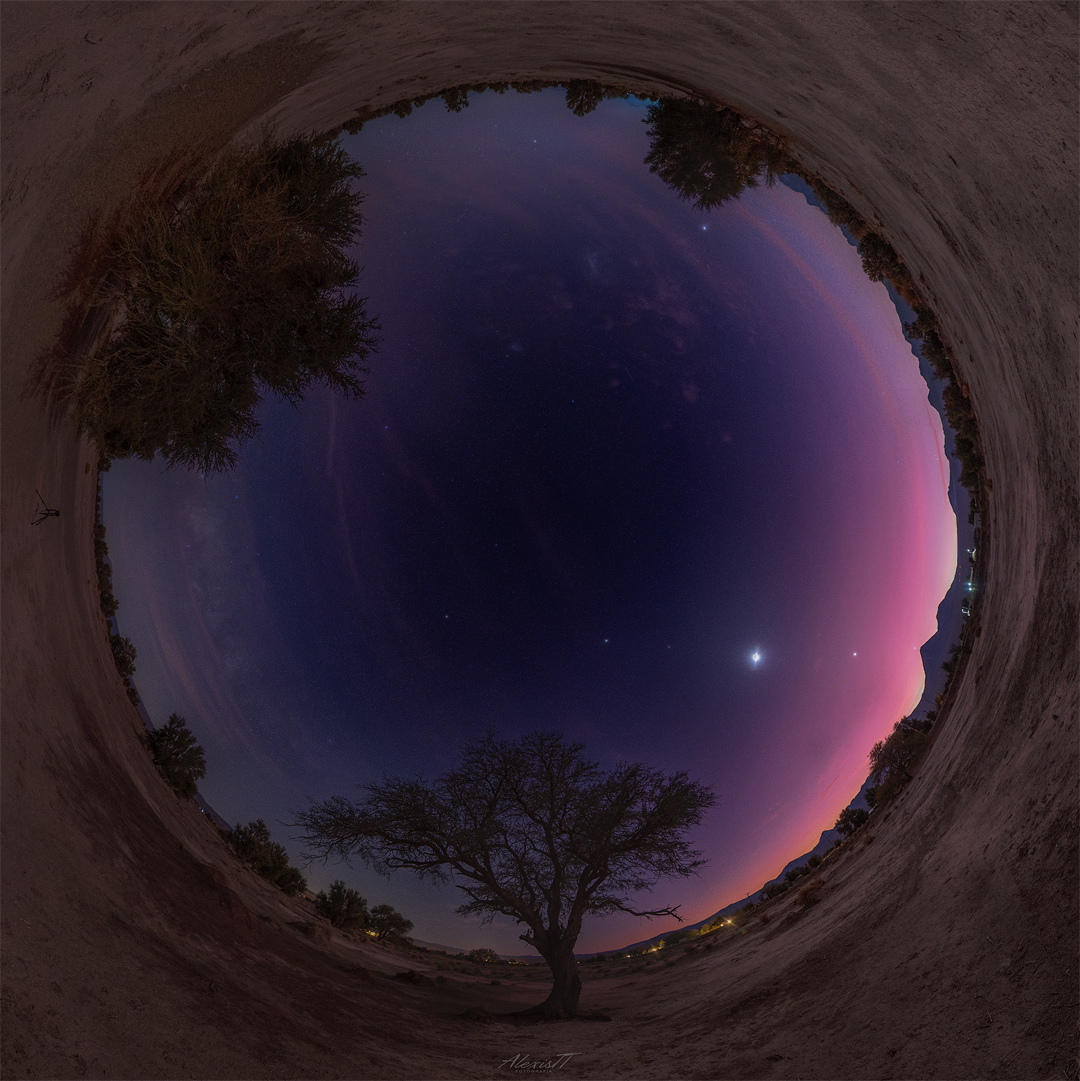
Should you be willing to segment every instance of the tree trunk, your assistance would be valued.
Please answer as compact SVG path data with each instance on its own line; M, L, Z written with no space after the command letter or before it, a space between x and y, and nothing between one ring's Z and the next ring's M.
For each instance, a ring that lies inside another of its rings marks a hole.
M560 950L545 958L553 975L553 985L548 997L544 1002L528 1011L552 1019L572 1018L577 1016L582 983L572 948L568 950Z

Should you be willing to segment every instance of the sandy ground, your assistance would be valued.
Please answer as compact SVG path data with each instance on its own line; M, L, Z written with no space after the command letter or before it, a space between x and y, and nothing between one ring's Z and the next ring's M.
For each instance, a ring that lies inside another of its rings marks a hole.
M1077 6L1055 4L183 3L2 4L2 366L3 676L2 815L3 1073L4 1077L419 1078L506 1076L515 1054L532 1061L573 1053L558 1073L595 1078L1075 1078L1077 1074L1077 324ZM236 865L205 820L166 791L137 742L139 723L112 668L92 585L92 452L62 420L50 421L23 392L33 359L57 338L68 299L55 290L82 236L202 156L270 119L285 133L338 125L359 109L469 81L585 76L658 89L693 85L784 130L799 153L887 235L924 285L952 342L982 425L992 491L986 522L992 556L981 634L956 702L919 774L866 844L826 869L823 901L803 913L781 897L766 925L641 969L589 967L583 1004L607 1009L614 1020L525 1027L461 1019L466 1006L511 1010L541 997L540 974L515 970L499 986L449 971L453 983L412 985L392 978L402 959L378 945L301 934L304 909ZM38 487L63 516L30 527Z

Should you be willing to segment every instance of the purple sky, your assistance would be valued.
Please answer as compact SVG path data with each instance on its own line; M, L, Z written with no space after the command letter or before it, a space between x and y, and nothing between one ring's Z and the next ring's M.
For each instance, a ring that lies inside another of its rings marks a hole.
M364 401L352 404L317 391L298 410L267 402L261 435L232 474L206 479L155 463L117 462L105 479L105 508L122 628L139 647L136 681L155 724L180 711L208 751L203 794L231 822L263 817L284 842L291 810L386 775L435 774L453 764L460 744L490 726L509 737L539 726L564 730L605 766L627 757L713 783L720 799L696 837L710 862L695 880L658 886L652 903L678 903L692 922L753 890L813 843L862 785L869 747L918 702L924 680L919 648L936 630L935 612L956 571L956 530L939 419L884 286L867 281L852 246L797 191L760 187L708 215L691 209L641 164L649 146L641 102L609 102L577 119L551 90L534 96L484 94L455 116L433 101L406 119L384 118L344 141L366 170L366 225L357 250L370 306L385 328ZM423 939L523 953L508 920L485 928L456 916L457 893L353 868L313 866L308 875L316 889L342 876L374 902L389 901L412 918ZM579 949L610 948L666 929L618 915L586 926Z

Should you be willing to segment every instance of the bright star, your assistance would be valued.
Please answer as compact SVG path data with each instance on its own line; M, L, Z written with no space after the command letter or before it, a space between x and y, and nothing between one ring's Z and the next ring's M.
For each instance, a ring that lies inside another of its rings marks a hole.
M755 650L751 655L750 659L753 665L756 666L762 661L763 657L762 653L758 650Z

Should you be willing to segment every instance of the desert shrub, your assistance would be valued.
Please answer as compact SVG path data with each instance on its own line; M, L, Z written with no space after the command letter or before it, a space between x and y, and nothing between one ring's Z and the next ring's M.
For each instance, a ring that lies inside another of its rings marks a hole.
M664 99L648 108L645 120L649 124L650 150L644 163L679 195L701 210L715 208L736 197L748 187L754 187L762 175L769 184L785 169L788 159L781 139L767 130L746 120L733 110L687 99Z
M320 891L316 896L315 908L319 915L329 920L332 925L343 930L362 930L366 927L368 919L367 902L358 892L346 886L343 880L335 880L327 891Z
M985 464L981 449L981 439L974 411L957 380L951 354L941 337L939 324L933 313L915 303L916 320L903 326L908 337L921 339L920 351L934 369L938 377L948 382L943 394L946 418L955 433L954 452L961 465L959 483L970 492L974 512L980 504Z
M942 669L951 677L955 672L958 666L962 648L961 643L954 643L949 650L949 658L941 664Z
M377 324L366 316L364 301L353 293L360 270L341 250L359 230L361 196L349 186L363 171L330 142L296 139L279 145L267 140L252 149L228 151L208 174L174 201L157 204L114 240L110 253L106 295L123 312L115 331L86 368L75 388L76 415L103 454L114 457L161 455L167 463L216 472L235 464L237 446L259 430L254 411L266 392L296 404L312 384L321 383L355 397L362 396L362 361L376 345Z
M368 922L368 927L375 932L377 938L403 939L415 925L388 904L380 904L371 909Z
M100 457L98 464L99 475L96 498L96 514L93 529L93 545L100 608L107 621L111 621L118 610L118 602L113 592L111 565L107 562L108 552L105 527L101 520L101 491L100 472L107 471L111 463L107 458ZM136 648L130 639L116 635L109 635L109 642L115 665L125 687L126 693L133 705L138 705L139 697L131 678L135 671Z
M869 231L869 226L856 209L838 193L829 188L818 178L802 169L796 161L787 162L787 170L803 178L811 187L817 197L825 207L827 215L832 223L846 230L855 238L859 239Z
M866 809L847 807L841 811L833 827L840 832L842 836L848 837L866 822L869 817L869 813Z
M586 80L570 80L565 87L566 101L567 105L576 116L583 116L593 111L604 99L605 95L603 87L598 83Z
M487 948L478 948L471 950L468 954L469 960L481 963L491 963L499 961L499 956L494 950Z
M459 87L450 88L442 92L440 95L448 112L461 112L464 108L468 106L468 89L463 86Z
M896 797L905 786L908 780L902 773L889 774L877 787L876 792L877 800L875 809L884 808L890 801Z
M98 520L95 521L93 529L93 539L96 575L101 609L107 620L111 619L118 611L118 603L113 592L111 565L106 561L109 551L106 539L106 529L100 518L101 485L98 481Z
M306 888L306 880L298 869L289 865L288 854L284 846L271 840L268 828L263 820L259 819L245 826L237 825L236 829L225 835L226 839L238 856L260 875L270 881L290 895L296 894Z
M135 646L128 638L114 634L109 637L110 647L118 673L128 680L135 672L135 661L137 654Z
M305 890L307 886L306 879L299 869L290 865L281 870L273 881L287 895L293 896Z
M768 884L763 890L762 894L765 899L769 900L787 891L791 885L790 881L782 880Z
M822 878L817 878L800 889L796 897L797 904L804 908L808 907L820 900L820 894L824 884Z
M820 865L822 861L822 857L816 854L810 856L807 861L807 867L811 869L815 868Z
M165 726L147 733L144 741L160 774L181 798L193 798L197 790L197 783L206 773L204 751L188 728L184 719L173 712Z
M905 782L911 779L911 771L928 746L928 731L931 723L910 718L903 718L894 724L893 731L886 739L875 744L869 755L870 768L876 782L883 777L901 777ZM880 806L881 794L879 789L878 798Z
M920 350L939 378L948 382L945 394L945 409L947 421L956 434L954 449L962 468L960 483L969 491L972 501L972 514L980 506L985 464L981 449L981 440L975 415L957 380L951 351L943 339L937 317L927 308L909 271L886 240L876 233L854 207L793 159L788 158L783 168L807 182L824 206L831 221L844 229L858 241L864 269L872 281L888 280L900 295L916 312L916 320L903 326L909 338L921 339Z
M916 320L902 325L907 336L921 339L920 351L934 369L939 379L948 380L953 376L952 359L940 336L937 319L928 309L916 306Z
M890 244L875 232L866 232L859 242L858 249L861 257L863 269L871 281L879 282L887 279L909 303L918 299L909 272Z

